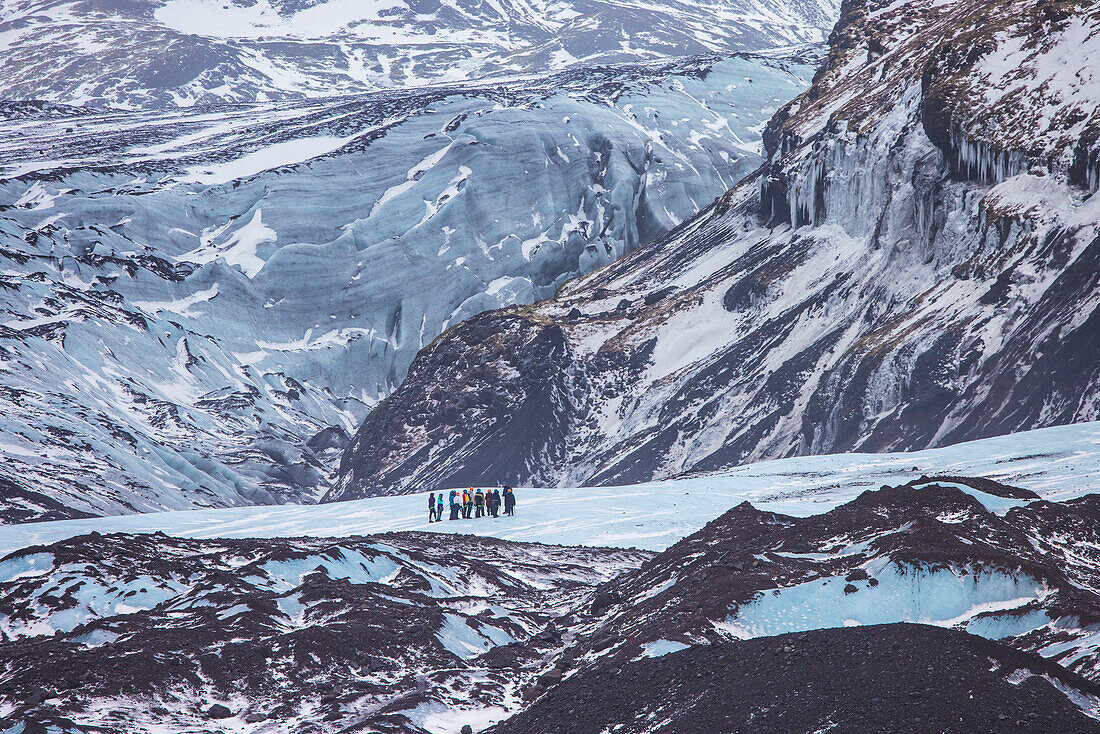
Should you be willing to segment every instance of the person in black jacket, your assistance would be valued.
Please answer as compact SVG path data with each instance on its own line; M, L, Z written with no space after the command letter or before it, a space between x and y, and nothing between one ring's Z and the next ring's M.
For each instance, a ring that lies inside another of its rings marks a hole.
M499 518L499 511L502 501L500 493L498 489L494 488L490 493L489 502L490 513L493 518Z
M429 521L430 523L435 521L436 499L435 493L433 491L429 496L428 502L429 516Z
M475 518L482 518L485 514L485 496L482 489L478 488L475 493L474 498Z
M509 516L514 516L515 512L515 505L516 503L515 496L511 487L505 485L504 490L503 499L505 514Z

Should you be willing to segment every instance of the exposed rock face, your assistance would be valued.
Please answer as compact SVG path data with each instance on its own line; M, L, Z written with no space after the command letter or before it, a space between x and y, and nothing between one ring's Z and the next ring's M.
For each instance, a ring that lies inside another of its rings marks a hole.
M787 56L700 57L641 65L585 69L504 84L448 86L292 103L240 106L182 112L94 113L57 104L0 102L0 472L0 522L195 507L314 501L328 489L348 437L376 403L396 387L416 353L445 329L484 310L551 297L564 281L614 260L692 215L760 163L759 128L767 113L809 83L812 53Z
M751 51L823 40L835 20L837 4L831 0L709 0L653 4L636 0L571 0L555 2L397 0L375 5L333 0L152 0L145 2L10 0L0 21L0 65L7 71L0 81L0 98L47 99L55 102L125 107L191 107L223 102L244 103L315 98L381 89L453 82L486 75L530 75L594 64L632 62L712 52Z
M1100 207L1095 143L1100 124L1100 11L1093 3L968 0L892 3L857 0L846 4L830 42L830 55L809 91L776 114L764 135L769 151L767 164L694 219L634 254L564 287L556 299L528 308L481 316L444 337L473 344L461 361L447 344L422 352L403 387L366 421L343 459L340 481L331 499L433 487L458 476L465 481L576 485L633 482L795 454L914 449L1100 416ZM501 458L489 437L546 384L565 384L559 414L544 416L546 431L512 438L536 453ZM562 346L533 373L507 372L487 390L460 365L493 370L497 351L518 352L550 323L562 332ZM426 385L451 384L469 409L452 421L445 439L426 439L438 424L439 401Z
M745 502L632 573L600 588L586 617L578 621L582 642L571 651L575 658L627 662L661 641L690 646L720 639L745 639L827 627L918 621L952 627L1049 657L1091 680L1100 680L1100 669L1089 630L1100 617L1100 597L1096 593L1100 560L1091 549L1100 532L1100 502L1095 494L1061 504L1013 498L990 481L934 479L864 493L856 500L823 514L800 519L757 510Z
M1006 732L1051 729L1084 732L1100 731L1091 702L1080 709L1066 702L1096 701L1100 668L1092 632L1100 609L1097 585L1100 509L1096 494L1062 504L1028 499L1020 490L981 478L925 478L901 487L883 487L825 514L796 518L739 506L688 538L598 589L589 608L573 615L565 631L574 638L552 670L567 670L561 681L535 682L527 691L531 706L489 731L501 734L524 731L598 733L617 723L623 732L813 732L822 730L920 732L929 730Z

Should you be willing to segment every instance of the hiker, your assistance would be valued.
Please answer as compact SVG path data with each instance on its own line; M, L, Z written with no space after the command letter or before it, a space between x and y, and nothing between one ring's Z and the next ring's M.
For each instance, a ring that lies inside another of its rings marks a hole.
M503 498L505 514L509 516L514 516L515 512L515 504L516 502L514 494L511 487L505 485Z
M436 522L442 522L442 516L444 505L444 496L441 491L438 495L436 509L435 507Z
M457 490L452 489L449 494L450 515L448 519L452 521L458 519L460 507L457 498Z
M465 520L470 518L473 505L473 501L471 491L464 490L462 496L462 516Z
M490 512L493 518L498 518L501 504L501 496L498 489L494 488L491 492L491 508Z
M434 522L435 520L436 496L434 492L429 495L428 503L429 515L429 523Z
M485 514L485 497L481 489L479 487L474 495L475 515L476 518L482 518Z

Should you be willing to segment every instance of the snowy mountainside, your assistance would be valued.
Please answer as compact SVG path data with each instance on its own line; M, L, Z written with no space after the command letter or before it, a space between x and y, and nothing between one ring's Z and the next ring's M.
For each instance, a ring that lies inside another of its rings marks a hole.
M394 91L316 101L212 108L203 111L100 113L48 103L0 103L0 448L1 517L8 521L240 504L310 501L326 491L341 448L371 407L396 387L416 352L447 328L480 311L551 296L564 280L606 263L686 219L760 163L759 142L766 116L807 84L806 54L782 58L739 55L580 70L511 84Z
M757 51L823 40L836 19L837 5L833 0L712 0L653 4L634 0L455 1L407 0L373 3L330 0L149 0L138 3L79 0L9 0L0 11L0 64L7 70L0 82L0 97L131 108L190 106L222 102L259 102L323 97L383 89L455 82L486 76L540 75L585 65L642 61L700 54Z
M1100 10L1091 2L893 1L855 0L844 5L827 60L808 91L774 116L765 133L769 162L699 216L630 256L564 287L555 300L478 316L450 332L421 353L400 389L368 417L344 454L334 499L452 485L504 482L562 486L631 483L795 454L916 449L1039 427L1095 419L1099 414L1100 205L1096 139L1100 126Z

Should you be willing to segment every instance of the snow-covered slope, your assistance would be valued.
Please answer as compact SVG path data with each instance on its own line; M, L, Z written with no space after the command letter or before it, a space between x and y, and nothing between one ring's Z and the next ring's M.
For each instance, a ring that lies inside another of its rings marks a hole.
M973 0L851 1L832 36L830 57L808 92L775 115L766 133L770 161L697 218L632 255L565 287L555 300L473 318L422 352L399 390L368 418L345 454L334 499L469 483L602 484L633 482L796 454L919 448L1100 417L1100 167L1100 10L1095 3Z
M351 0L150 0L143 2L96 2L89 0L7 0L0 9L0 99L31 99L132 108L316 98L388 88L462 81L478 76L545 73L588 64L651 60L713 52L758 51L786 45L821 42L835 21L838 4L832 0L713 0L652 3L635 0L455 0L388 0L380 3Z
M1021 433L920 452L809 456L757 463L711 474L627 486L517 489L517 512L515 517L429 524L426 509L427 494L387 496L319 505L272 507L246 507L168 512L18 524L0 527L0 555L35 544L47 544L85 533L163 533L188 538L320 537L361 535L397 531L420 531L479 535L515 541L664 550L734 506L747 501L759 509L798 517L821 514L855 498L865 490L919 480L923 476L982 476L1027 489L1050 501L1067 501L1100 489L1100 423L1090 423ZM1025 502L1007 502L1005 508Z
M311 500L325 491L349 432L400 382L415 353L447 328L483 310L550 297L565 280L608 262L693 215L760 162L760 133L770 113L806 86L811 71L803 57L709 57L569 72L518 83L384 92L312 102L220 107L203 111L100 113L48 103L0 103L0 457L0 518L10 521L193 507Z

